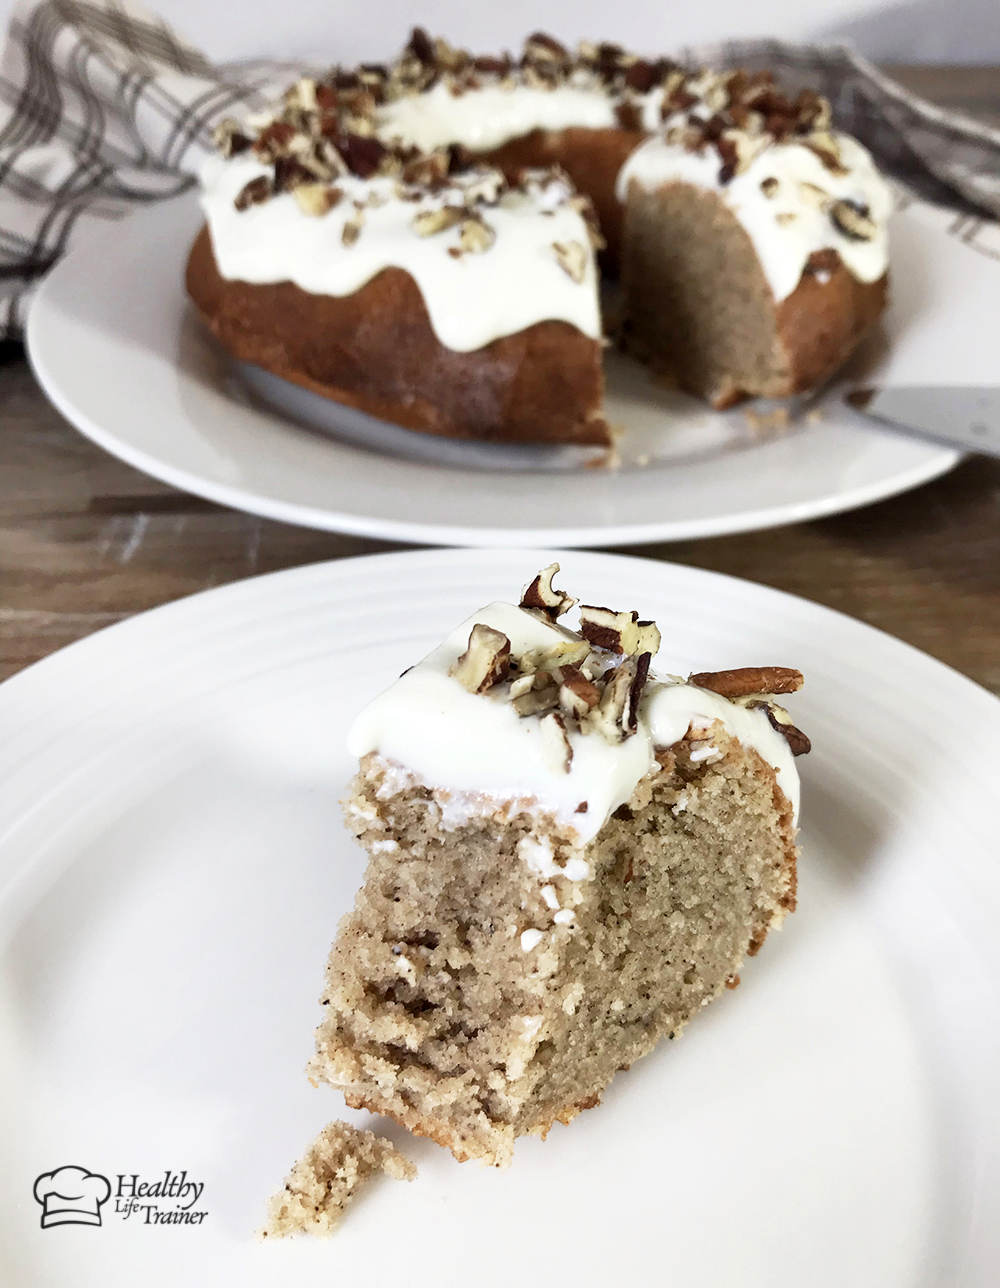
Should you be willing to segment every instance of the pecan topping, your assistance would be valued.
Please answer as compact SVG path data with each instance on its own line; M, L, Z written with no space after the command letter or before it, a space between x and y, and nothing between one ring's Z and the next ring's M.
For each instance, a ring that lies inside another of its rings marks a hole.
M435 46L425 29L416 26L412 31L407 49L418 61L427 66L434 65L436 55Z
M808 754L811 750L811 740L793 724L787 712L776 704L768 703L761 703L763 708L772 727L786 739L793 756Z
M478 622L472 629L467 649L456 661L448 673L455 678L471 693L484 693L508 676L510 665L510 642L508 636Z
M444 206L434 210L424 210L414 216L411 225L420 237L433 236L458 224L462 219L465 212L461 208L450 206Z
M560 265L569 276L578 284L584 281L589 258L586 247L576 241L571 241L567 243L553 243L553 249Z
M869 208L865 203L840 199L832 203L829 209L829 217L840 232L850 239L864 241L871 240L878 231L877 225L871 216Z
M649 655L645 654L645 668L640 667L641 660L629 656L611 673L600 701L587 718L587 723L610 743L621 743L638 729L636 720L638 703L648 670Z
M274 161L274 192L279 193L291 191L299 185L315 183L316 177L310 170L294 157L280 156Z
M555 590L552 584L554 575L560 571L559 563L553 563L538 573L531 583L524 588L520 602L520 608L539 610L545 613L551 620L555 620L576 605L577 601L564 592Z
M345 247L353 246L360 236L364 223L364 208L355 201L353 212L345 222L342 232L342 242Z
M270 179L266 176L258 176L246 184L239 192L234 200L235 208L239 211L244 211L254 205L265 203L271 196L273 191Z
M524 62L528 65L560 68L568 68L572 61L569 51L554 38L543 32L536 32L526 39L524 49Z
M616 612L602 607L582 605L580 609L580 631L584 638L601 648L620 654L635 655L646 653L654 654L659 650L661 639L660 633L654 622L639 622L637 612Z
M556 709L559 705L559 688L545 672L539 672L532 677L533 683L538 685L514 698L512 704L519 716L525 717Z
M798 691L802 687L803 677L800 671L791 668L772 666L768 667L750 667L716 672L696 673L689 676L687 682L698 687L708 689L728 699L732 699L760 694L785 694Z
M320 183L311 183L298 186L293 190L293 194L300 208L307 214L314 216L321 216L326 214L338 204L343 195L340 189Z
M387 150L383 144L373 137L365 137L352 133L347 135L346 146L343 152L345 160L351 172L364 179L372 176L377 170Z
M252 140L244 134L238 122L231 118L226 118L217 124L212 133L212 138L215 145L226 159L244 152L251 148Z
M481 253L487 251L493 245L496 235L492 228L482 221L475 218L467 218L462 223L460 231L459 249L463 252L472 253Z
M579 719L583 717L599 703L600 691L595 683L574 666L561 667L561 681L559 693L560 707L569 714Z

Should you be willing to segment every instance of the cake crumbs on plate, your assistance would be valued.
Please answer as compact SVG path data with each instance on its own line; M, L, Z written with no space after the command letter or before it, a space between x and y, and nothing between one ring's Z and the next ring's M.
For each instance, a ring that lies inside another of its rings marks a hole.
M301 1233L328 1236L337 1229L347 1208L361 1188L379 1173L401 1180L413 1181L417 1173L416 1166L386 1140L336 1119L327 1125L292 1169L283 1186L269 1201L267 1222L260 1232L261 1238L280 1237Z

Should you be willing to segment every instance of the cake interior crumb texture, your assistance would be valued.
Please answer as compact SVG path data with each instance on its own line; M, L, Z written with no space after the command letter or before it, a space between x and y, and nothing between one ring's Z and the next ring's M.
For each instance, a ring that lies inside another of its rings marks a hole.
M370 856L364 885L341 925L330 958L311 1077L342 1089L349 1105L389 1115L414 1132L448 1147L458 1159L507 1166L517 1136L541 1133L595 1105L612 1077L683 1026L737 977L741 965L794 905L796 852L792 811L770 765L716 724L710 735L713 752L706 758L703 732L695 751L687 739L657 753L658 768L584 847L551 815L510 804L494 813L467 811L457 826L439 807L431 790L374 754L364 757L345 804L346 819Z
M267 1222L261 1233L262 1237L281 1237L297 1233L328 1235L336 1230L346 1209L362 1186L381 1172L395 1179L414 1180L416 1167L385 1140L342 1121L334 1121L328 1124L293 1168L282 1189L269 1200Z

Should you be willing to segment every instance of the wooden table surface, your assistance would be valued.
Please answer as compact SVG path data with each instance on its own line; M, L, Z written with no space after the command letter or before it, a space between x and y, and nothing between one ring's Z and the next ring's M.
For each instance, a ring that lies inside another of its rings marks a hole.
M0 350L0 672L4 677L88 633L158 604L239 578L311 562L403 547L281 524L217 506L153 480L109 456L73 430L45 400L16 345ZM905 495L840 516L757 533L628 548L630 553L716 570L777 587L852 615L915 645L1000 695L1000 460L973 456L942 478ZM933 100L1000 124L1000 68L891 68L891 73Z

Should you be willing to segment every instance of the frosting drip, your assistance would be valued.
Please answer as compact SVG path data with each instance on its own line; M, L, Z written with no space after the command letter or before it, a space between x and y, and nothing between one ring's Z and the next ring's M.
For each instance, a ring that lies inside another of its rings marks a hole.
M202 202L221 276L259 284L289 281L312 293L345 296L358 290L385 268L398 267L410 273L421 291L435 335L448 348L465 353L545 320L563 320L595 340L601 335L596 269L586 221L578 210L545 185L506 192L488 209L488 222L496 240L485 253L452 255L448 248L459 249L461 232L458 226L428 237L414 232L415 218L461 200L460 180L442 192L425 191L416 201L400 199L395 178L342 175L336 181L342 196L336 205L320 216L304 214L292 192L276 194L263 203L237 210L236 199L252 180L269 177L272 168L245 151L227 160L210 156L201 170ZM580 275L577 281L560 262L555 245L579 246ZM345 226L362 207L364 223L354 244L345 245Z
M647 685L638 713L637 732L618 743L608 742L597 733L566 730L573 754L567 772L553 767L540 720L520 717L499 685L487 694L469 692L449 672L469 643L471 629L478 623L505 634L515 655L580 637L523 609L497 601L476 613L449 635L445 641L374 700L358 716L349 732L348 749L359 758L371 753L404 768L446 800L452 825L464 809L472 813L494 812L512 801L535 804L577 834L581 845L594 838L614 810L629 800L638 782L656 769L655 750L707 730L717 720L746 747L752 747L776 770L778 783L798 816L798 776L787 740L773 728L764 710L741 706L698 686L659 677Z

